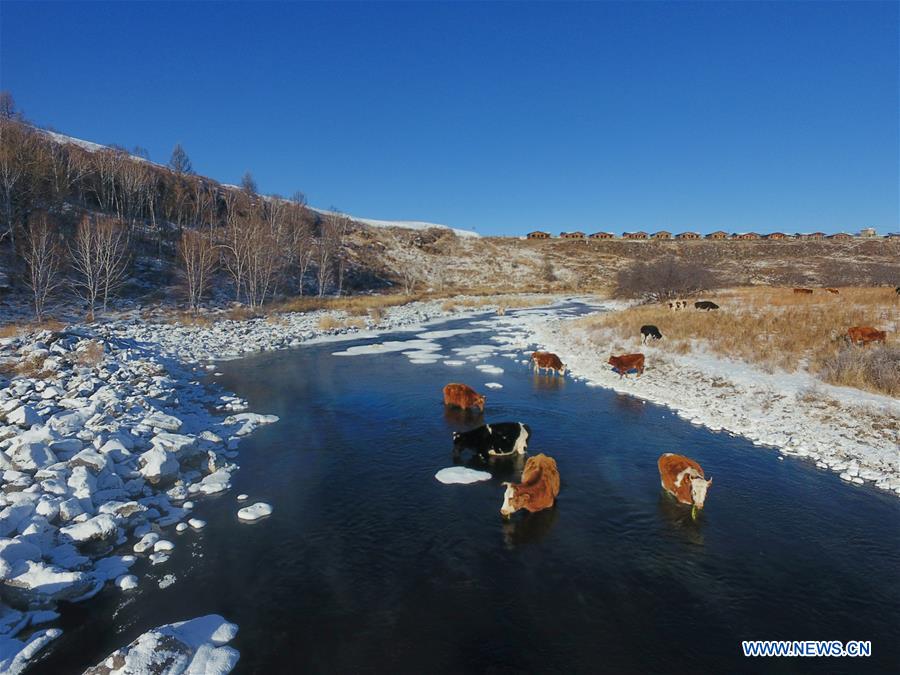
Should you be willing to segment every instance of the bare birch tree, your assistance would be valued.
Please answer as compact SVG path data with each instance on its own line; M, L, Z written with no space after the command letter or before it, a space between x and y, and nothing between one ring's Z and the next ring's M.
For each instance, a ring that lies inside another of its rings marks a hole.
M43 213L32 217L25 239L22 254L28 269L26 283L32 293L34 312L37 321L42 321L47 300L60 283L60 267L62 252L58 231L49 223L47 215Z
M117 219L106 217L93 217L86 216L79 224L69 250L75 277L72 284L73 292L88 304L89 320L93 321L98 303L106 310L109 302L126 279L128 263L128 240L127 231Z
M215 271L218 255L211 231L205 228L198 230L183 230L178 251L187 295L190 309L195 315L199 310L205 293L208 289L212 276Z

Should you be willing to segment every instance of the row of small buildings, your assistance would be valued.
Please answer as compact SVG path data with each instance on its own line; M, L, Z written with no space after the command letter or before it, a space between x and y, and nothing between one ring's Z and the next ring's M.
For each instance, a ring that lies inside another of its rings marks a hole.
M857 238L876 238L880 235L872 228L865 228L856 235L845 233L839 233L828 235L822 232L788 234L780 232L760 234L754 232L736 233L730 233L720 230L704 235L691 231L674 234L668 231L663 230L651 233L641 231L623 233L620 239L631 240L698 240L702 239L713 240L818 240L828 239L835 240L849 240ZM607 232L598 232L588 235L579 231L573 232L562 232L559 236L564 239L594 239L607 240L620 238L614 234ZM527 235L527 239L550 239L552 234L542 231L533 231ZM900 233L891 233L885 238L900 238Z

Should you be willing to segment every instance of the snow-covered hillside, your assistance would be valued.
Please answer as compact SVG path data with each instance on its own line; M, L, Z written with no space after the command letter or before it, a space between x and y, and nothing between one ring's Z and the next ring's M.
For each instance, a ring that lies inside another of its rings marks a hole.
M468 230L453 228L446 225L420 221L392 221L363 218L344 213L353 220L374 227L378 227L382 228L393 227L409 229L424 229L435 228L450 229L459 236L466 237L479 237L480 235L472 230ZM332 213L331 211L309 207L313 210L321 214L326 215Z

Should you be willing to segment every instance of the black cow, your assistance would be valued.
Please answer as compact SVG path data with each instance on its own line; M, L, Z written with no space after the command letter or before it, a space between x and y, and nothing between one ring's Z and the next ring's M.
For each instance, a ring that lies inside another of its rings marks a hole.
M695 308L708 311L715 310L719 308L719 306L713 302L709 301L699 301L694 303Z
M505 456L516 454L524 455L531 435L531 430L528 425L516 422L503 422L494 424L487 424L468 431L453 433L454 452L458 452L463 448L469 448L474 450L483 458Z
M653 325L644 325L640 328L640 332L642 336L642 343L646 343L647 340L652 338L653 339L658 340L663 337L657 326Z

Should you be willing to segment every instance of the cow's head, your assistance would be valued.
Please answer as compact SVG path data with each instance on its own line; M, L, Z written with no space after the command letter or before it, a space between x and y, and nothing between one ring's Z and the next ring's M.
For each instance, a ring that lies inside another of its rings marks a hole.
M691 488L692 502L694 507L699 510L703 508L709 486L712 484L712 478L706 480L703 478L698 477L691 479Z
M508 518L519 509L524 508L526 504L531 498L528 493L519 491L517 486L509 482L504 482L506 489L500 512L504 518Z
M475 406L479 408L483 412L486 399L486 395L478 395L475 400Z
M615 371L619 372L621 366L621 362L619 358L611 355L607 363L612 366Z

